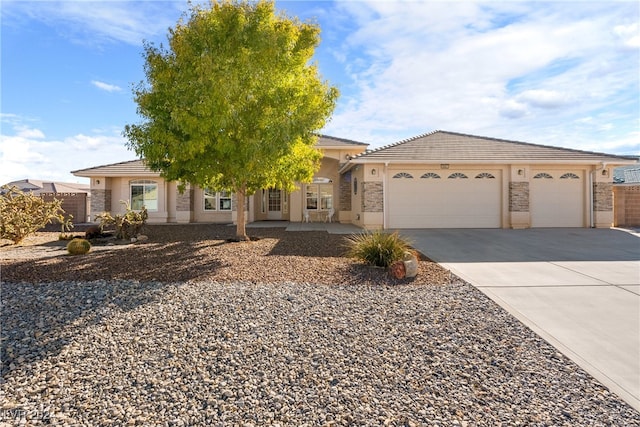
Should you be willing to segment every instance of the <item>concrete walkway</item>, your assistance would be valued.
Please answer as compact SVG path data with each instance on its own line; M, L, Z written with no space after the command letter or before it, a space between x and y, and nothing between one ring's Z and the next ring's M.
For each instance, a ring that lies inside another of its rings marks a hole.
M286 228L286 231L325 231L330 234L355 234L360 233L364 230L354 225L350 224L343 224L336 222L311 222L307 223L303 222L275 221L258 221L246 224L246 228Z
M537 333L636 409L640 411L640 235L617 229L550 229L504 230L473 229L431 230L400 230L402 234L413 240L416 248L480 290Z

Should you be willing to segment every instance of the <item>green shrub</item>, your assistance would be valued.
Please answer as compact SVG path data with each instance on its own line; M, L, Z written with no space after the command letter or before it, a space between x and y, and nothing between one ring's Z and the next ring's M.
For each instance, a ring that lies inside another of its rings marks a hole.
M348 242L347 256L359 259L371 265L382 267L388 267L394 262L403 259L404 253L410 249L410 243L396 232L392 233L387 233L381 230L377 230L373 232L365 232L358 234L352 235L347 238Z
M127 240L138 235L140 231L144 226L148 217L148 213L144 205L140 211L131 210L128 201L120 201L125 206L126 210L125 214L113 216L109 212L104 212L96 216L95 219L100 221L100 229L102 230L110 226L115 226L116 238Z
M62 200L55 199L51 202L47 202L40 197L29 192L24 192L14 186L10 187L6 186L2 186L3 194L0 194L0 238L11 240L14 244L18 244L26 237L34 233L46 225L55 221L61 224L62 232L72 228L71 217L65 218L65 213L62 207Z
M72 255L80 255L88 253L91 249L91 244L88 240L80 238L75 238L67 244L67 251Z

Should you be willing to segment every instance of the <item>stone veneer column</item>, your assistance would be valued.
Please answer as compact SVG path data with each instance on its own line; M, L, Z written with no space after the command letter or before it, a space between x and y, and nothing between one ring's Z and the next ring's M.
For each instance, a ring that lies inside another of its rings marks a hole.
M609 182L593 182L593 208L594 226L597 228L608 228L612 226L614 221L613 214L613 185Z
M528 165L511 165L509 172L509 201L508 224L503 225L513 228L531 228L531 205L530 186L529 179L531 171Z
M530 197L529 182L525 181L515 182L511 181L509 184L509 212L511 228L517 229L528 228L531 226L530 206Z
M179 223L188 223L192 221L192 213L194 209L194 189L188 186L182 194L176 188L176 221Z
M530 212L529 201L529 182L509 182L509 212Z
M104 212L111 212L111 189L90 189L91 197L90 207L92 219L93 220L97 214L98 215Z
M361 205L362 212L383 212L384 205L383 196L383 182L364 182L362 186L362 207Z
M350 171L340 176L339 187L339 210L342 211L351 212L351 171Z

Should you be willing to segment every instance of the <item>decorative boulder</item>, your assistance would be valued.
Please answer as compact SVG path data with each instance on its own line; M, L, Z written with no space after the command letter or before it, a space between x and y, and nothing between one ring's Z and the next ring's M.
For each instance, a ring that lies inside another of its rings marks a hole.
M403 262L405 269L405 273L406 277L411 278L415 277L418 272L418 260L416 254L411 252L405 252Z
M98 238L102 236L102 231L100 227L101 226L93 225L95 226L90 226L85 232L85 238L87 239L91 239Z

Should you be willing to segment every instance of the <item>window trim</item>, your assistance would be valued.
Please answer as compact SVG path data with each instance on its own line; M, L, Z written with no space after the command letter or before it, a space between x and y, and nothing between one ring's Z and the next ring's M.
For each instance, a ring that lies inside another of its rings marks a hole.
M137 180L129 180L129 193L130 209L136 211L140 211L144 206L148 212L159 212L159 185L157 181L144 179L139 179ZM142 187L142 206L139 208L134 207L134 201L133 188L136 187ZM146 199L145 195L154 192L152 191L147 191L148 186L155 186L155 199ZM155 200L155 207L148 207L147 200L152 201L150 200Z
M307 184L305 189L304 202L304 209L308 211L326 211L331 209L335 209L334 200L335 194L333 184L321 184L317 183L315 184ZM309 189L313 189L312 190L311 194L315 194L315 207L309 207L309 201L314 199L309 197ZM324 193L324 194L328 194L329 197L323 197L323 189L330 189L330 193ZM328 203L322 203L324 202L328 201ZM327 205L324 208L323 205Z
M215 212L222 212L224 213L233 211L232 197L231 192L227 191L214 191L208 188L203 188L203 211L208 213ZM207 207L207 199L213 200L213 209ZM228 208L223 208L223 202L228 201Z

